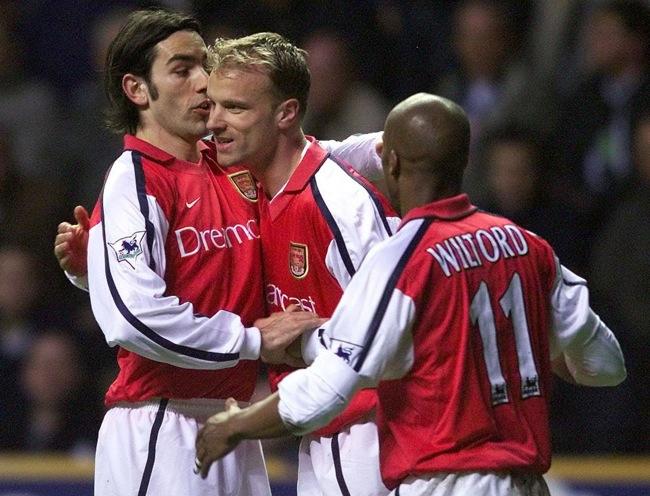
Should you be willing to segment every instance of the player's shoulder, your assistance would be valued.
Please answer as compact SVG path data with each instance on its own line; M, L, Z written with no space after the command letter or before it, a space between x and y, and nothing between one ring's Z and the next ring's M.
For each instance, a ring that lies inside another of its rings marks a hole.
M143 174L147 175L154 174L162 174L166 169L163 165L156 161L151 159L147 155L134 150L124 150L114 161L107 175L119 176Z
M527 254L529 254L536 257L538 261L543 261L549 267L554 266L554 262L555 254L552 245L544 238L533 231L529 230L508 218L500 215L484 211L480 211L486 220L485 226L493 226L488 229L488 232L493 232L494 226L503 230L509 240L513 237L521 239L525 245ZM494 237L498 240L498 236Z
M373 247L366 260L364 260L364 266L371 261L378 268L393 265L392 261L401 260L405 263L414 257L416 248L420 245L429 228L429 224L423 219L414 219L402 225L398 231L390 237L382 241Z
M342 207L342 213L350 214L355 210L368 207L377 208L387 215L395 215L387 200L383 196L371 183L361 176L352 166L341 160L330 155L316 172L314 177L319 193L325 201L331 202Z
M169 172L159 164L136 152L129 150L125 150L113 163L106 175L104 185L104 196L121 196L129 194L135 191L148 191L160 185L168 183Z

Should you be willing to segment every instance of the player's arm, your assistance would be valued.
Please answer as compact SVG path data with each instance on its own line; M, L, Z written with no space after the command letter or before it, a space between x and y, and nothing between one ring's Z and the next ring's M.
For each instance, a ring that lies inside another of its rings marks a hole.
M376 133L356 134L351 136L342 141L327 140L319 141L320 145L334 155L344 160L349 163L362 175L368 179L374 181L383 179L383 172L380 155L377 152L377 145L382 142L383 132L374 132Z
M257 327L246 327L237 314L222 310L211 316L200 316L190 302L181 302L177 296L168 294L164 277L166 269L165 245L168 223L162 208L157 200L155 188L164 188L152 181L146 195L138 193L132 164L125 160L114 165L106 180L101 204L93 216L94 224L89 233L88 273L91 302L95 317L109 345L117 345L147 358L185 368L214 369L232 367L241 360L259 359L266 342L279 349L283 349L304 330L318 325L320 321L311 314L279 316L273 319L274 326L264 320L261 325L272 328L264 339Z
M415 302L396 287L403 269L399 261L411 239L409 230L407 235L383 244L371 252L346 289L331 319L323 327L324 331L318 339L324 342L327 350L318 354L311 366L293 373L284 379L279 386L280 403L279 410L283 420L296 435L310 432L326 424L340 412L358 389L375 387L381 379L395 379L403 376L411 369L413 362L412 336L410 331L415 315Z
M413 353L410 329L415 313L414 302L394 287L399 257L376 257L372 255L347 288L332 318L326 325L325 334L328 350L320 354L311 366L288 375L279 385L279 391L263 400L244 409L233 408L211 417L197 439L197 466L204 477L212 462L226 455L242 440L281 436L290 433L301 435L324 426L342 411L358 389L375 386L381 378L393 379L404 376L413 365Z
M619 344L613 333L589 306L589 294L586 281L559 264L556 259L556 278L551 299L551 356L554 366L554 370L561 378L568 373L577 384L592 386L615 386L626 378L624 358Z
M379 243L387 239L397 230L400 220L386 200L377 191L367 184L360 184L337 166L328 169L323 168L316 176L316 183L320 197L318 202L322 217L326 220L333 237L326 254L325 263L330 273L344 290L352 278L359 269L371 249ZM312 345L318 342L306 334L303 338L303 355L307 363L311 363L321 347Z
M233 398L226 399L226 409L208 419L197 435L196 446L196 467L195 472L199 475L205 479L213 462L222 458L233 450L244 439L260 439L280 437L291 434L283 422L278 412L279 397L277 392L245 409L240 409Z

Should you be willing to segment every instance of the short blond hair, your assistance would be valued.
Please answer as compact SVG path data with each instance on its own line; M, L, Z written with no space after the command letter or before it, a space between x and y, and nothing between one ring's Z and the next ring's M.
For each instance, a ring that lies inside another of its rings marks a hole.
M307 106L307 101L310 84L310 75L306 60L306 51L299 48L277 33L263 32L239 38L229 39L217 39L208 49L208 64L211 71L219 70L223 68L261 68L270 76L274 92L283 100L291 98L297 99L300 105L300 115L304 116Z

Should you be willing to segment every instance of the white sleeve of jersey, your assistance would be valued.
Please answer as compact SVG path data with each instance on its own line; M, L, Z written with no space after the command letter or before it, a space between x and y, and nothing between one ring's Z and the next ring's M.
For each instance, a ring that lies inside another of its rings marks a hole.
M568 369L577 383L590 386L608 386L617 385L625 379L626 373L624 358L619 344L615 336L589 305L589 294L586 281L562 266L556 258L557 274L551 300L551 358L555 359L563 353Z
M331 320L326 323L321 337L328 349L320 353L309 367L290 374L279 385L280 404L279 411L284 423L296 434L304 434L324 425L343 409L349 400L358 389L376 386L380 380L402 378L413 367L414 355L411 329L416 314L414 301L394 286L399 275L399 259L412 236L399 236L399 240L394 238L380 245L373 251L347 288ZM410 231L409 227L418 223L413 221L405 227Z
M356 273L371 249L380 242L388 238L396 231L401 219L397 217L387 217L367 190L353 179L336 164L329 162L316 174L316 182L323 205L319 207L326 210L330 228L334 233L334 238L329 245L325 259L325 263L329 271L343 289L347 287L352 277ZM314 332L303 334L302 343L303 358L309 365L323 348L318 333Z
M89 235L88 273L92 309L109 345L117 345L147 358L185 368L204 369L229 368L244 359L258 359L261 339L258 328L246 328L237 315L227 311L220 311L209 317L197 315L191 302L181 303L176 296L165 296L166 286L164 279L166 264L164 245L169 225L155 198L149 195L138 197L133 164L124 154L113 166L104 185L101 222L91 228ZM148 209L147 217L142 213Z
M381 158L376 151L376 143L382 139L383 132L374 132L376 133L361 134L353 135L342 141L335 141L331 140L319 141L320 145L332 154L346 161L362 175L370 180L375 180L383 177L383 171L381 162Z
M317 186L323 203L320 207L328 212L328 223L335 236L330 244L325 260L326 266L344 290L372 247L391 236L395 231L400 219L396 217L386 217L382 207L377 198L373 198L369 191L346 173L339 165L328 161L318 172L315 177Z

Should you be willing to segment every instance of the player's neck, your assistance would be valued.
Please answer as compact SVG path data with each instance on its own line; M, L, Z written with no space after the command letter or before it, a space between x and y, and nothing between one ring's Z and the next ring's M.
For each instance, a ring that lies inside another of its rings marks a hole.
M194 163L200 162L200 153L198 145L198 141L201 137L189 137L185 138L171 134L161 127L144 126L137 129L136 137L168 153L178 159Z
M269 164L255 175L262 185L267 196L272 198L282 189L298 166L301 160L302 154L307 142L301 130L300 133L293 136L280 139L278 146Z
M400 191L399 195L400 201L400 212L403 217L412 209L421 207L442 199L458 195L461 192L456 188L444 183L437 181L428 175L423 175L415 174L406 179L406 176L400 184Z

